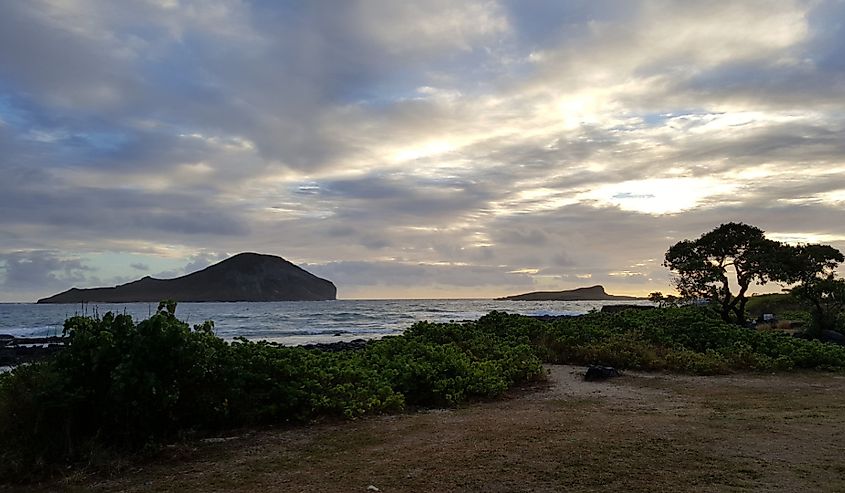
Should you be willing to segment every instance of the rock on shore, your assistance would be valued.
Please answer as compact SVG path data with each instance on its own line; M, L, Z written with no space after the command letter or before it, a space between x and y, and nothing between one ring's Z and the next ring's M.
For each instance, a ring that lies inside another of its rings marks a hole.
M14 366L24 363L41 359L52 354L64 348L66 340L61 337L20 338L9 335L0 334L0 366Z

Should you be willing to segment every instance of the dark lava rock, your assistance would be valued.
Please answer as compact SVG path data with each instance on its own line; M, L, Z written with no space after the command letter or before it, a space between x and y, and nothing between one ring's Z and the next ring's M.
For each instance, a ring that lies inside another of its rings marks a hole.
M817 340L824 342L845 346L845 335L835 331L827 330L822 331ZM802 331L793 333L793 337L808 340L812 340L815 338L804 331Z
M617 313L628 310L645 310L654 309L654 306L644 305L630 305L623 304L619 305L606 305L602 307L600 311L603 313Z
M10 335L4 334L0 334L0 347L4 347L12 343L15 339L15 337Z
M300 347L311 349L329 352L335 352L364 349L370 341L362 339L355 339L350 341L342 341L327 343L320 343L304 345Z
M606 380L610 378L621 376L618 370L612 367L594 365L588 366L588 368L584 376L584 380L589 381L599 381Z
M62 350L64 347L65 340L60 337L18 338L11 336L2 335L0 338L0 366L15 366L24 363L41 359Z
M173 279L157 279L148 276L136 281L114 287L83 289L74 288L50 297L39 300L38 303L66 303L99 302L128 303L133 302L157 302L164 300L191 302L283 301L336 300L336 288L332 282L315 276L281 257L254 253L241 253L199 271Z
M574 317L573 315L533 315L528 317L545 322L552 322L563 319L568 319Z
M845 335L835 331L829 330L825 330L821 332L819 339L822 341L835 344L845 346Z

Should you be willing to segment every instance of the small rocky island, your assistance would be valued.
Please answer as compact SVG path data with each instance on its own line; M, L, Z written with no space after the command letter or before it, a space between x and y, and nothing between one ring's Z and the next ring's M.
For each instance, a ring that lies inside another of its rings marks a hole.
M70 303L93 302L110 303L155 302L166 299L184 302L288 301L336 300L336 287L332 282L315 276L281 257L254 253L241 253L199 271L173 279L157 279L148 276L133 282L113 287L82 289L76 288L39 300L38 303Z
M560 291L539 291L504 297L496 299L500 300L529 301L604 301L608 300L619 301L629 301L642 300L643 298L607 294L603 286L597 284L596 286L586 287Z

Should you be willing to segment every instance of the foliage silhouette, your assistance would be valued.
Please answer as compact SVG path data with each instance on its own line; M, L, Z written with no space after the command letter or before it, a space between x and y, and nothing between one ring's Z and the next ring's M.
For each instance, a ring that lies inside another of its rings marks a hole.
M763 285L771 281L789 284L810 282L831 272L844 259L839 251L827 245L804 245L792 246L766 238L761 229L746 224L730 222L722 225L694 240L683 240L671 246L666 253L664 265L676 273L674 283L682 298L689 300L706 299L718 306L721 318L725 321L745 325L747 296L748 290L753 283ZM731 288L731 278L737 287L735 294Z

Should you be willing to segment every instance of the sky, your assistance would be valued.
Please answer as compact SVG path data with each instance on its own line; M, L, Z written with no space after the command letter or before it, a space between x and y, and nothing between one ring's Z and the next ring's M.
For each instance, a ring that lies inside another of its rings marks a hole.
M731 221L753 224L781 242L825 242L845 252L845 1L677 1L597 0L427 1L32 0L2 3L0 19L0 301L30 301L73 287L112 286L148 275L174 278L244 250L279 255L338 285L338 298L475 298L603 284L611 294L670 292L670 273L661 263L667 247Z

